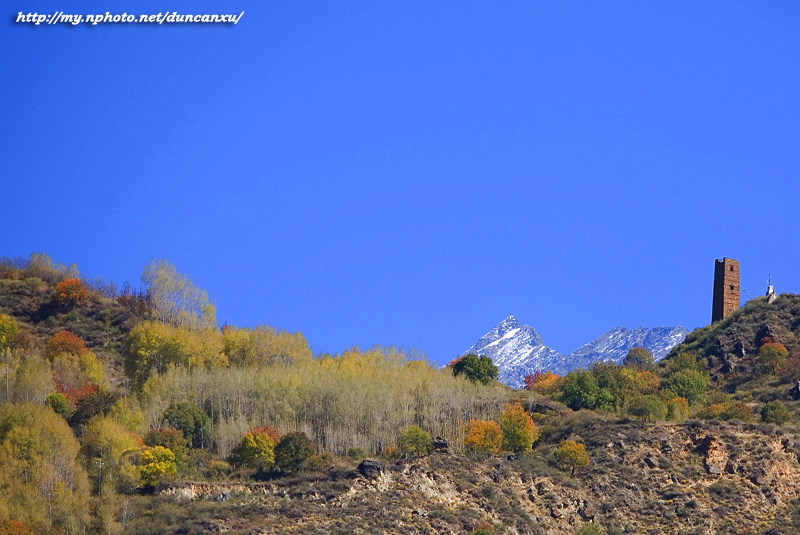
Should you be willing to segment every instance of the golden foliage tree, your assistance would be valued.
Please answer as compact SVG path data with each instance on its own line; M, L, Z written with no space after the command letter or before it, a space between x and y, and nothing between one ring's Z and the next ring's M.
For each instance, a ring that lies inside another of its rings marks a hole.
M589 465L589 457L586 451L585 445L578 443L573 440L563 440L555 453L556 458L559 464L566 467L571 468L573 476L576 468Z
M475 453L486 454L496 454L500 452L503 444L503 433L499 424L493 421L472 419L468 424L467 429L467 435L464 442L467 450Z
M176 459L172 451L161 446L155 446L144 451L141 455L141 463L139 467L142 482L149 487L156 487L163 478L177 472Z
M86 472L78 460L79 446L71 430L63 419L46 406L32 403L3 403L0 408L0 517L16 519L31 527L38 527L37 532L48 531L51 527L76 534L87 522L85 505L89 499L89 495Z
M193 281L185 275L177 271L175 266L165 259L152 260L145 266L141 279L149 296L152 309L159 321L175 327L182 326L191 330L211 328L216 328L216 313L214 305L209 301L207 292L194 285Z
M136 325L129 334L123 349L126 373L136 389L140 388L151 375L164 373L170 366L197 368L224 366L229 362L223 351L222 334L216 329L206 329L194 331L157 322L147 321Z
M530 450L535 440L535 425L530 416L521 405L518 401L516 402L507 404L501 413L499 421L503 439L502 446L504 450L520 453L526 452Z
M18 333L18 327L15 319L5 314L0 314L0 351L12 348L14 340Z

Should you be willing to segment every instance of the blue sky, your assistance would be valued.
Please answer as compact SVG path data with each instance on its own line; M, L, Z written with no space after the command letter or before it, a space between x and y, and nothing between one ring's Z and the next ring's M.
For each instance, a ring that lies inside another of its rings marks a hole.
M763 294L770 273L777 291L800 292L800 254L797 231L800 172L800 9L796 2L182 2L138 2L134 13L245 13L238 25L28 25L14 23L17 12L115 13L117 3L42 1L7 7L1 34L0 212L5 223L0 255L21 256L42 251L91 275L136 283L149 258L168 258L216 300L219 320L243 326L263 323L304 333L315 352L381 344L420 348L435 362L449 361L510 313L536 328L551 347L567 353L614 326L706 325L710 319L714 259L726 256L740 260L743 287L753 296Z

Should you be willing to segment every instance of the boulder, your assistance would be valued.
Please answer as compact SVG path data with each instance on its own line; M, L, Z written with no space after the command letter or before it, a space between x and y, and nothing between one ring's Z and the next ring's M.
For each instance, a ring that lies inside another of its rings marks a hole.
M447 440L442 437L438 436L433 439L433 446L435 451L445 453L448 451L449 444Z
M366 478L371 479L375 479L379 477L383 470L383 465L379 461L370 459L364 459L357 467L358 472Z

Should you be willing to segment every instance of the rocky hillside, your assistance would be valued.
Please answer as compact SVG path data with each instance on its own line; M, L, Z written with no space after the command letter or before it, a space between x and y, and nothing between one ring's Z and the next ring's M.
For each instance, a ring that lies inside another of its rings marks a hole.
M674 346L682 342L688 331L682 327L656 327L652 329L641 327L632 330L622 327L611 329L568 355L565 355L546 345L537 331L529 325L521 325L514 316L509 316L482 337L465 352L486 355L490 357L499 370L499 381L515 388L521 388L524 383L523 379L526 374L539 370L563 374L575 369L588 367L592 362L599 361L621 362L632 347L643 346L653 353L656 361L667 355Z
M393 533L468 534L480 526L504 534L573 534L591 522L607 533L675 534L800 533L797 498L800 487L799 444L771 428L728 424L699 425L695 423L651 426L609 423L601 420L585 420L572 427L580 434L592 457L590 465L572 474L554 463L553 446L542 444L530 456L477 458L437 453L418 460L374 463L370 470L339 466L322 473L268 483L247 485L179 484L166 488L148 504L148 510L136 523L147 524L149 515L163 519L165 511L173 511L172 519L188 533ZM170 525L153 525L147 534L172 533Z

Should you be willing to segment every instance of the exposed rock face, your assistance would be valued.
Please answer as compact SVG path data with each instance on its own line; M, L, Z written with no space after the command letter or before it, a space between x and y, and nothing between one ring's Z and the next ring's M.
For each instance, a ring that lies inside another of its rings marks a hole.
M696 424L651 426L601 423L595 433L583 436L596 464L577 471L574 477L567 472L541 471L548 461L535 456L552 451L540 446L533 454L513 460L493 458L484 459L457 455L433 455L385 468L376 460L363 461L354 479L331 481L305 478L298 488L296 482L209 487L192 497L183 491L188 485L165 489L163 493L208 500L227 489L231 494L230 517L244 511L242 518L226 518L226 522L252 535L345 531L361 532L463 534L471 532L479 520L504 525L508 534L543 533L550 535L573 535L587 522L599 524L605 532L663 534L708 533L739 533L743 525L761 524L760 533L787 532L776 522L790 517L790 501L800 495L800 444L788 436L764 434L752 426L723 424L699 428Z
M433 447L436 452L442 453L446 453L448 450L449 444L447 440L442 437L438 436L433 439Z

